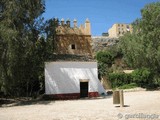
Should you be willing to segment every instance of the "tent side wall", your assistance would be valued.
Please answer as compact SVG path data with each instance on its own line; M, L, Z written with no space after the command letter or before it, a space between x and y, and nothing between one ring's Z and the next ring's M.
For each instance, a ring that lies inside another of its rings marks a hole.
M47 95L51 95L58 99L59 98L68 97L68 99L73 98L79 98L80 96L80 80L87 79L89 84L88 87L88 93L89 97L96 97L103 93L106 94L106 93L99 80L98 81L97 64L96 62L46 62L45 65L45 92Z

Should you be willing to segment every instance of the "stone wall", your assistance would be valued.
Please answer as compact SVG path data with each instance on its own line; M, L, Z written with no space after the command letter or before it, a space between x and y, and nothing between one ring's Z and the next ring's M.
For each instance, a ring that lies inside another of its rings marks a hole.
M79 55L83 55L87 56L86 55L90 56L92 55L91 44L90 45L91 41L91 36L89 35L79 35L73 34L70 34L66 35L58 35L57 34L55 43L56 53L59 54L68 54Z
M93 53L97 52L98 51L105 50L109 47L113 45L114 45L119 42L119 39L117 38L113 38L101 36L95 36L97 37L92 37L92 41L91 44Z

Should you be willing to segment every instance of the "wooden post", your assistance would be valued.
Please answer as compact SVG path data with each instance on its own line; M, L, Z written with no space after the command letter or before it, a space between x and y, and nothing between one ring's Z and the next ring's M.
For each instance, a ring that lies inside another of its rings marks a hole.
M120 99L120 107L124 107L124 99L123 94L123 90L121 90L119 91Z

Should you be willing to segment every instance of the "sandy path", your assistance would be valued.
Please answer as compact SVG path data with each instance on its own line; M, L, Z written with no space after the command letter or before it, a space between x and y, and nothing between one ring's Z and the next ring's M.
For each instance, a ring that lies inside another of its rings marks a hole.
M112 104L112 97L108 97L99 99L75 100L61 101L49 101L39 102L35 104L19 106L7 107L1 107L0 110L0 120L119 120L126 120L124 119L133 120L144 120L141 118L137 118L140 117L144 117L144 115L150 115L148 116L153 118L151 119L146 119L149 120L160 120L160 91L143 91L139 92L126 92L124 93L125 101L125 105L128 105L128 107L121 108L116 106ZM130 118L132 117L138 117L136 118ZM159 118L156 117L159 115Z

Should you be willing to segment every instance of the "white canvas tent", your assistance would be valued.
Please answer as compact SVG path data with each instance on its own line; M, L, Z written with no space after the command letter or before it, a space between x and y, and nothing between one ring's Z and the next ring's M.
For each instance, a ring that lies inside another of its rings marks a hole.
M67 98L67 99L74 98L79 98L84 96L92 97L96 97L100 95L101 94L106 94L106 92L98 79L97 64L96 62L46 62L45 65L45 94L54 96L56 99L60 99Z

